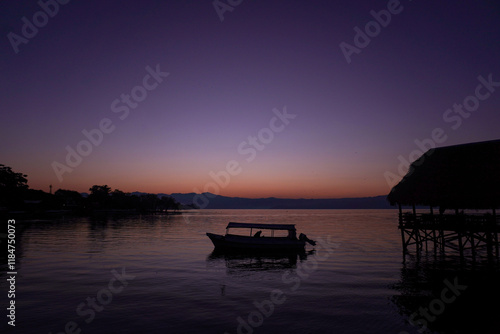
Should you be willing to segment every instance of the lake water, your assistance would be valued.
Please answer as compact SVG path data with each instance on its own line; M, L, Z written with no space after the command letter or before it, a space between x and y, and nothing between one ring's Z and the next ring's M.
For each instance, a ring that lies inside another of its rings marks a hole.
M418 333L424 323L435 333L499 333L498 302L499 294L497 268L485 262L463 262L451 255L445 257L429 252L420 257L408 256L403 264L400 234L397 228L397 210L199 210L176 216L140 216L93 218L68 218L45 221L17 222L16 333L313 333ZM213 245L204 233L225 233L225 227L229 221L296 224L297 230L320 242L315 248L307 244L305 256L275 256L248 257L213 254ZM0 287L2 295L7 292L6 268L3 263ZM12 330L4 315L0 330ZM418 314L419 308L432 310L426 315Z

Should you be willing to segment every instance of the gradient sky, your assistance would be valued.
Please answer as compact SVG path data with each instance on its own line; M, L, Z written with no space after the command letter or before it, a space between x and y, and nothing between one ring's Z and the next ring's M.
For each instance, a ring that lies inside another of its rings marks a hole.
M398 168L401 158L415 160L416 140L431 140L434 129L441 128L445 137L438 147L500 138L500 87L479 90L484 98L467 118L445 111L475 95L480 76L500 83L500 6L497 1L402 1L386 26L372 32L369 44L352 54L349 64L340 47L342 41L354 46L355 26L364 31L366 23L375 20L370 11L379 12L396 3L392 1L268 1L244 0L220 18L211 1L69 1L44 23L40 5L35 1L4 0L0 2L0 93L0 162L28 175L29 187L49 191L49 187L87 191L93 184L106 184L124 191L165 192L215 191L209 172L224 171L229 161L237 161L241 170L215 189L220 195L250 197L327 198L385 195L391 189L385 176L389 172L401 178ZM95 129L107 117L114 127L81 163L58 179L53 168L54 161L66 165L67 145L74 149L85 137L81 131ZM111 109L112 102L142 85L148 67L170 73L123 119ZM268 135L274 109L282 111L285 106L288 113L296 116L279 132L251 158L249 136ZM34 14L40 25L37 34L14 48L9 38L10 32L22 37L23 17L32 23Z

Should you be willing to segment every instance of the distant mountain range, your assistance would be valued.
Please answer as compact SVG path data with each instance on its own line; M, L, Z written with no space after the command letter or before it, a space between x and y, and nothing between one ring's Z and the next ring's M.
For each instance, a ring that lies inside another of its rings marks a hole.
M294 199L276 198L272 197L268 198L254 198L230 197L222 196L209 193L198 194L194 193L175 193L169 194L159 193L158 197L166 196L170 196L179 202L186 205L193 203L205 209L394 209L395 207L391 206L384 195L372 197L329 199ZM134 195L141 195L146 193L137 192L133 192Z

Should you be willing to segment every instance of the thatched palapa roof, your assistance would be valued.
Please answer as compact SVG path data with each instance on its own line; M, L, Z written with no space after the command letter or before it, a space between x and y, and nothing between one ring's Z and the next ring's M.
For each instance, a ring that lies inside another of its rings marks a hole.
M409 171L399 183L393 187L387 198L391 204L438 206L453 209L491 209L500 207L500 140L489 141L451 146L431 149L411 164Z

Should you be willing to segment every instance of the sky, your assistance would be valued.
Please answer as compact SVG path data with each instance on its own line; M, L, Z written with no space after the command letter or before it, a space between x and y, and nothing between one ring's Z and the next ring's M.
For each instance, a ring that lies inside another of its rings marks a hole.
M429 148L498 139L500 119L500 4L496 1L432 1L428 0L352 1L311 0L297 1L220 0L216 1L94 1L43 0L37 1L2 0L0 6L0 163L28 175L29 186L34 189L69 189L85 192L95 183L128 192L172 193L209 192L221 195L247 197L332 198L386 195L405 173L407 166Z

